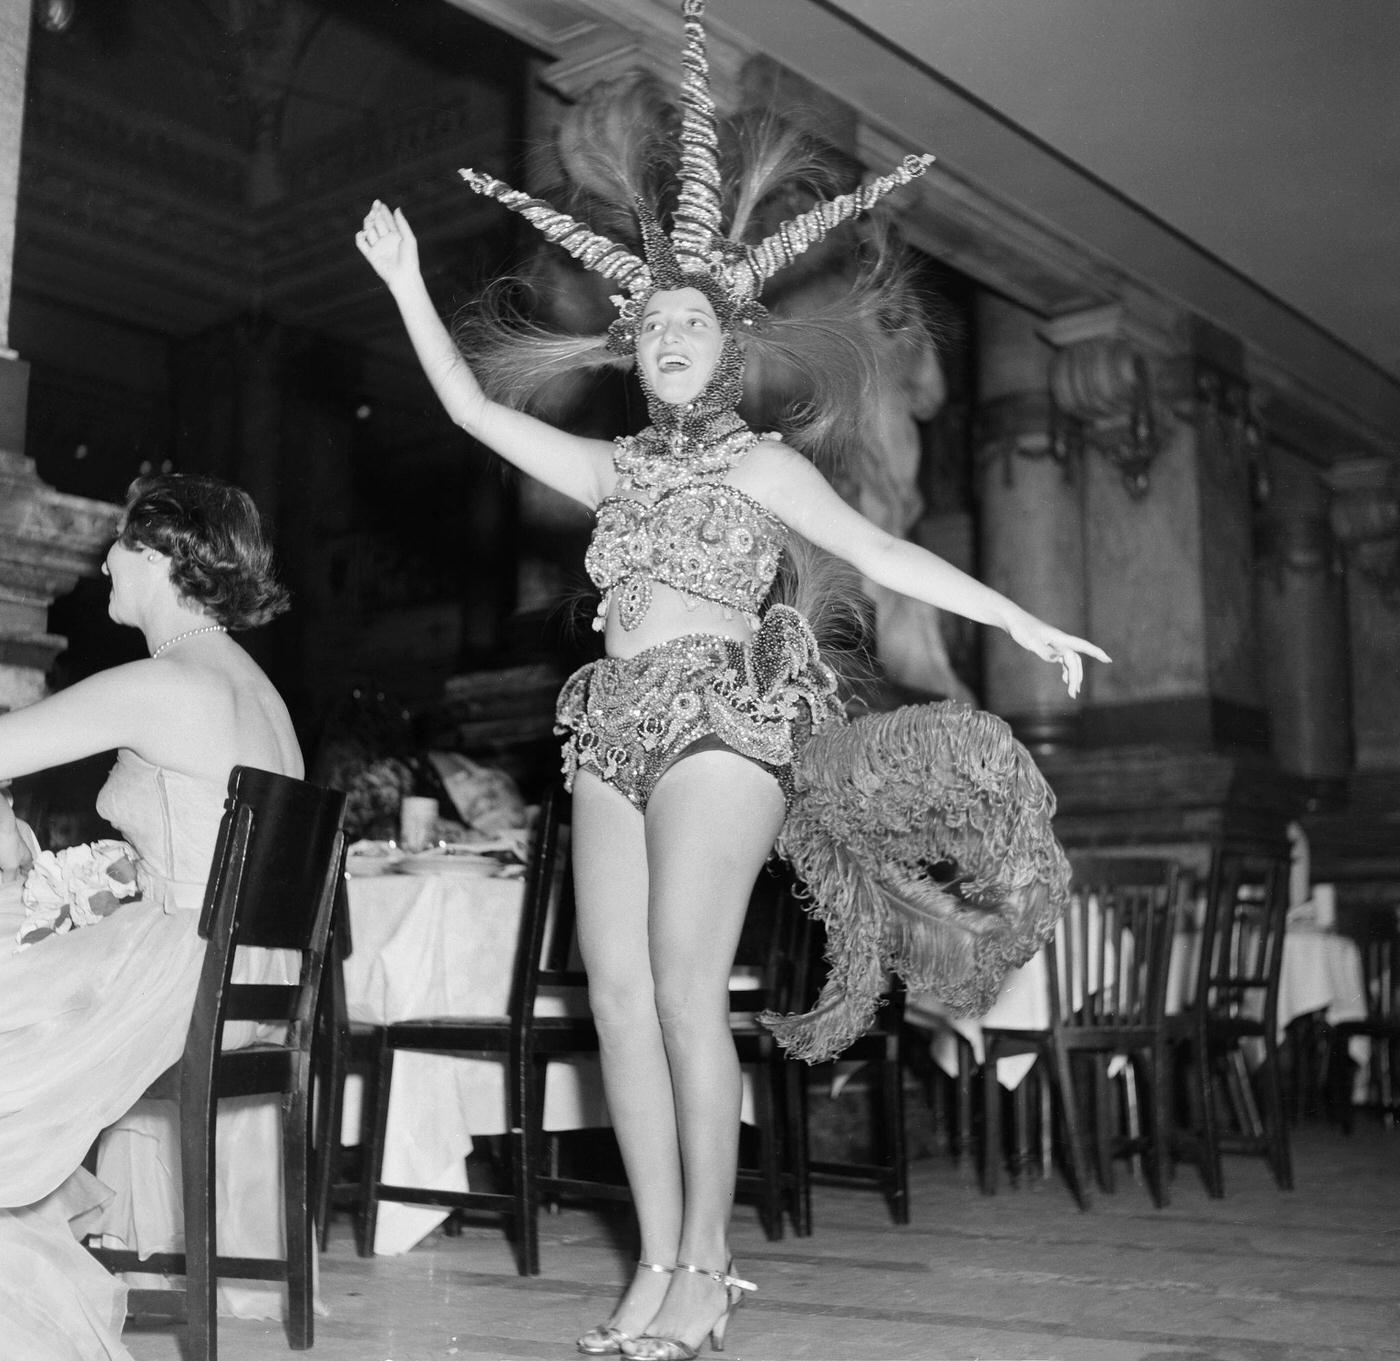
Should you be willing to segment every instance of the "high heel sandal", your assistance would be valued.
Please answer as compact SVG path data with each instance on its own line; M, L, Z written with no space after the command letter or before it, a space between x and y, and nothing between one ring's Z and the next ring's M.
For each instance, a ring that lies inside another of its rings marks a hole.
M710 1348L715 1352L722 1351L729 1321L744 1298L744 1293L757 1290L756 1284L734 1276L732 1258L725 1270L711 1270L686 1263L678 1263L676 1269L708 1277L720 1285L725 1292L725 1308L709 1331ZM698 1346L692 1346L678 1338L644 1333L640 1338L625 1340L620 1347L622 1354L637 1361L695 1361L699 1354Z
M622 1343L636 1340L631 1335L611 1324L603 1323L592 1329L577 1340L577 1351L590 1355L606 1355L621 1354ZM638 1261L638 1266L654 1273L672 1275L676 1268L646 1261Z

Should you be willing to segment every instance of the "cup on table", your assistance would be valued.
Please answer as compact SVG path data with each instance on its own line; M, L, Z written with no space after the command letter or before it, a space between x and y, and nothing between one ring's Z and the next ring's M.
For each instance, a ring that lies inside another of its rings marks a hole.
M400 845L406 852L417 852L429 848L435 841L435 827L438 815L438 800L429 797L409 796L402 799L400 813Z
M1312 899L1315 911L1315 924L1318 930L1331 931L1336 925L1336 889L1333 883L1315 883L1312 888Z

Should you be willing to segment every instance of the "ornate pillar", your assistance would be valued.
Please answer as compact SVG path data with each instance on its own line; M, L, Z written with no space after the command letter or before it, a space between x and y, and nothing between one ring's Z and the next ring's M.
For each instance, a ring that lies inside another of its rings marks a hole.
M1053 351L1037 332L1037 320L1030 312L986 291L977 295L976 328L980 397L978 446L983 579L1037 615L1077 635L1085 631L1084 540L1081 488L1074 465L1063 457L1052 439L1048 378ZM1057 670L1022 650L998 629L986 631L985 707L1005 717L1031 749L1044 752L1075 743L1078 732L1078 704L1067 696Z
M1089 666L1081 739L1089 746L1158 745L1215 750L1267 745L1267 728L1257 678L1252 587L1252 487L1256 471L1247 388L1241 379L1242 357L1225 336L1188 331L1175 315L1137 300L1133 307L1111 306L1057 319L1040 330L1057 348L1049 370L1054 439L1060 456L1079 470L1082 486L1086 634L1115 657L1112 666Z
M1111 666L1088 664L1079 748L1047 754L1041 762L1059 800L1057 831L1068 846L1156 847L1203 873L1212 848L1229 841L1284 856L1292 792L1269 758L1254 639L1252 489L1257 471L1248 394L1238 344L1134 297L1127 304L1061 317L1039 329L1056 347L1048 372L1053 450L1075 471L1081 490L1085 634L1115 658Z
M1324 474L1333 491L1329 510L1330 526L1343 550L1346 569L1346 612L1350 633L1351 693L1357 769L1364 770L1400 769L1400 568L1400 468L1388 457L1362 457L1336 463Z
M1341 793L1352 764L1351 693L1345 583L1340 550L1329 521L1330 492L1315 469L1281 448L1271 446L1266 452L1267 488L1258 518L1258 556L1256 568L1256 603L1260 640L1262 685L1270 716L1273 754L1281 770L1304 781L1313 797L1331 802Z
M99 502L59 494L38 480L32 460L24 456L29 367L7 344L31 5L11 2L0 6L0 709L22 707L45 694L45 674L56 655L66 646L65 640L47 632L47 607L57 596L71 590L79 576L94 574L115 525L117 509Z

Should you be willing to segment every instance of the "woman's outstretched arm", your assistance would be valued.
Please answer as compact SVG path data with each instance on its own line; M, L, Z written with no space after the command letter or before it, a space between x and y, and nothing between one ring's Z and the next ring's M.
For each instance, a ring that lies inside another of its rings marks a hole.
M451 420L509 462L554 489L591 507L613 487L612 446L606 442L574 436L542 421L494 401L485 394L440 317L422 278L416 239L401 209L392 210L376 199L355 238L358 249L387 286L398 307L409 338L425 374Z
M1058 663L1070 694L1077 695L1083 676L1082 654L1107 662L1111 660L1098 646L1046 624L998 592L920 546L889 534L848 505L806 459L783 446L761 444L745 459L738 482L798 534L848 562L873 582L937 607L1005 630L1018 644L1047 661Z

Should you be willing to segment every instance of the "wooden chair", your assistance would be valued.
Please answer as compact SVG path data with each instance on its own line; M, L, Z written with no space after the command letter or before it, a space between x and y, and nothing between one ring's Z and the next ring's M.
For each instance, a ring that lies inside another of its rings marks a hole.
M893 1223L909 1223L908 1150L905 1122L905 988L897 978L891 978L871 1027L840 1054L835 1064L863 1066L861 1078L841 1084L842 1091L865 1091L869 1100L869 1155L829 1156L807 1159L806 1177L811 1183L878 1190L885 1197ZM804 914L800 948L806 965L794 981L799 1001L791 1010L807 1011L820 991L824 935ZM789 1101L797 1125L793 1137L805 1147L808 1142L809 1104L814 1072L824 1078L838 1071L833 1064L813 1069L802 1063L788 1061L788 1082L794 1092Z
M770 1241L783 1237L785 1212L798 1238L811 1233L811 1173L805 1088L806 1065L788 1059L771 1032L757 1021L759 1011L789 1012L805 994L813 924L796 899L786 870L772 867L759 876L749 907L730 991L731 1029L741 1065L749 1071L755 1123L745 1131L745 1142L752 1146L753 1158L739 1165L738 1195L755 1199L761 1227Z
M1149 1160L1152 1195L1158 1207L1166 1204L1169 1160L1165 993L1177 899L1177 866L1169 858L1079 857L1072 861L1074 899L1045 949L1051 1021L1044 1030L985 1029L983 1190L995 1191L1001 1153L1000 1114L1001 1094L995 1078L995 1062L1014 1054L1034 1053L1043 1060L1042 1074L1062 1115L1065 1167L1079 1206L1089 1208L1089 1151L1080 1109L1086 1104L1075 1085L1074 1059L1092 1064L1096 1163L1103 1188L1113 1189L1112 1160L1116 1153L1143 1151ZM1112 1121L1108 1071L1114 1058L1132 1066L1149 1101L1150 1121L1147 1131L1120 1137Z
M787 872L774 869L760 874L751 899L738 948L729 996L732 1032L739 1061L748 1074L753 1105L753 1123L742 1131L735 1197L756 1203L760 1224L769 1241L783 1238L785 1215L798 1237L810 1234L810 1180L808 1175L806 1113L800 1085L805 1066L788 1060L771 1033L756 1020L759 1011L787 1011L803 985L810 921L793 898ZM558 1145L568 1141L568 1134L553 1136L547 1170L540 1176L540 1190L553 1199L628 1200L631 1193L618 1171L615 1179L559 1173ZM581 973L567 977L580 986L586 981Z
M1370 930L1356 941L1361 952L1368 1015L1363 1019L1339 1022L1331 1027L1326 1067L1328 1113L1350 1134L1354 1115L1352 1080L1354 1066L1347 1050L1353 1037L1366 1037L1371 1043L1365 1078L1365 1106L1378 1112L1393 1124L1400 1123L1400 1006L1400 935L1388 913L1385 930Z
M839 1063L858 1063L866 1066L871 1104L872 1146L869 1157L813 1158L810 1162L810 1179L815 1184L869 1188L881 1192L887 1203L893 1224L909 1224L908 1144L905 1125L904 1075L905 1065L904 986L893 979L873 1025L840 1055Z
M138 1258L136 1252L94 1247L91 1252L112 1272L165 1272L186 1277L185 1291L132 1290L127 1303L130 1314L187 1315L189 1331L186 1361L216 1361L216 1278L287 1280L289 1290L288 1335L291 1349L308 1349L313 1343L313 1208L309 1178L312 1050L317 1007L334 898L344 870L343 793L241 765L233 770L199 928L208 945L179 1075L185 1251ZM214 1177L219 1099L260 1094L281 1095L286 1258L271 1260L218 1256ZM301 960L298 981L289 985L233 983L234 954L239 946L296 951ZM253 1021L285 1025L285 1037L224 1050L224 1023Z
M542 991L579 985L582 979L568 966L566 939L573 935L559 920L568 907L568 796L556 785L547 792L540 813L526 875L522 915L507 1011L502 1015L446 1016L401 1021L381 1027L373 1082L374 1108L361 1193L364 1221L360 1254L372 1254L379 1202L383 1200L503 1215L510 1229L520 1275L539 1274L537 1216L541 1194L564 1194L570 1189L568 1180L543 1173L543 1104L545 1071L549 1060L597 1050L596 1030L587 1015L539 1015L536 1004ZM508 1189L452 1191L387 1183L381 1177L395 1053L405 1050L497 1059L506 1066L505 1164Z
M1291 1161L1281 1084L1278 1024L1278 994L1287 907L1287 852L1225 846L1214 853L1207 887L1205 917L1200 929L1194 998L1182 1013L1168 1018L1169 1040L1187 1075L1188 1121L1173 1128L1173 1151L1200 1164L1209 1195L1223 1197L1222 1151L1266 1156L1280 1189L1292 1189ZM1251 1070L1245 1045L1252 1043L1263 1060Z
M358 1165L368 1148L367 1128L375 1100L373 1083L377 1065L380 1026L354 1022L348 1016L343 963L353 950L348 900L342 883L335 906L317 1022L318 1034L314 1078L315 1102L315 1197L318 1240L322 1252L326 1249L334 1210L346 1207L353 1216L357 1246L363 1239L362 1173ZM352 1071L360 1076L364 1084L361 1108L361 1137L358 1149L348 1148L341 1143L346 1078Z

